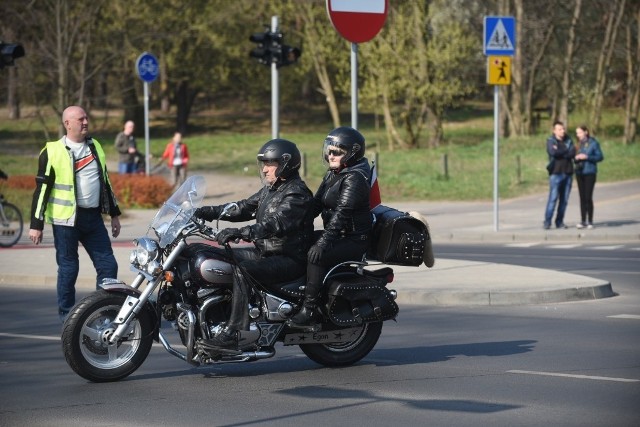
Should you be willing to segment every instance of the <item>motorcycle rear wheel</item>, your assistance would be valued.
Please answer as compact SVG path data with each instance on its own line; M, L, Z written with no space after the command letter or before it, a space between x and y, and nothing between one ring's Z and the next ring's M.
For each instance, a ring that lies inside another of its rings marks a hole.
M126 377L132 373L144 362L150 351L153 341L152 335L154 324L150 313L146 310L142 310L130 324L128 332L117 344L107 345L110 336L115 331L115 327L112 323L126 299L126 295L110 293L100 290L86 297L73 308L63 326L62 339L62 346L66 361L77 374L90 381L97 382L107 382L116 381Z
M301 350L312 360L315 362L328 367L339 367L352 365L360 360L369 354L376 344L381 334L382 328L382 322L374 322L362 325L362 331L354 340L346 343L334 344L304 344L300 345Z

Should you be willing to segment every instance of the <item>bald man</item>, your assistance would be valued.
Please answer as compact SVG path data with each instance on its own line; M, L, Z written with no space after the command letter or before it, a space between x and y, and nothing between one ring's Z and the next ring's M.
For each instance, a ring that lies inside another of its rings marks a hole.
M75 304L75 284L79 270L78 246L81 242L91 259L97 274L96 288L105 278L116 278L118 268L102 214L108 214L111 218L111 233L114 238L120 234L119 208L108 177L105 155L100 143L89 136L89 119L84 109L78 106L70 106L63 111L62 120L66 133L61 139L46 143L40 154L32 205L29 236L36 246L42 242L44 222L52 224L52 228L58 268L57 284L58 304L58 313L62 322Z

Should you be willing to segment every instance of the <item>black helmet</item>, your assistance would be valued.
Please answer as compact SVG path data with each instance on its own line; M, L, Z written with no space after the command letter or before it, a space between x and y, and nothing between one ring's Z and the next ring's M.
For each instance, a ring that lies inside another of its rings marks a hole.
M365 156L365 138L360 132L353 128L349 127L338 127L331 131L327 136L324 142L323 151L323 159L326 163L329 147L337 147L345 151L346 153L341 163L345 166L352 166Z
M257 155L258 163L268 161L277 161L279 165L275 173L276 177L286 179L295 173L301 167L301 156L297 147L293 142L283 139L273 139L264 144L259 151Z

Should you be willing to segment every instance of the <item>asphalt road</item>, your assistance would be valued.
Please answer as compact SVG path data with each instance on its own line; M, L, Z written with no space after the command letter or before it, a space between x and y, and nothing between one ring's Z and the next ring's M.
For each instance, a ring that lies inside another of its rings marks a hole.
M379 426L440 425L463 426L492 425L635 426L640 418L640 312L639 267L632 250L617 249L593 255L590 248L519 248L483 245L480 252L478 246L444 246L439 251L454 250L458 257L477 257L479 252L498 263L517 259L521 265L550 264L545 267L574 272L586 266L624 290L619 296L587 302L505 307L403 307L397 323L387 322L375 351L356 366L340 369L323 368L310 361L295 347L278 346L275 358L252 363L193 368L156 346L141 368L126 380L110 384L91 384L77 376L66 366L59 343L60 327L54 312L55 292L48 290L0 289L3 306L0 317L0 425L67 426L111 425L128 426L186 426L202 424L218 426L291 425L332 425Z

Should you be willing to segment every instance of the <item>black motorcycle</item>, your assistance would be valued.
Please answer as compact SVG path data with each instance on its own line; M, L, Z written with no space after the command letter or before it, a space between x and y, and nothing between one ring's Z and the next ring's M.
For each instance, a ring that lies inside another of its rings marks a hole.
M158 211L145 237L134 240L135 247L130 257L131 269L137 274L130 286L115 279L106 280L99 290L82 299L70 312L63 326L62 347L67 363L80 376L94 382L117 381L133 373L146 359L154 341L159 341L169 353L193 365L254 361L275 356L275 343L298 346L313 361L328 367L346 366L358 362L374 348L381 334L383 322L397 317L396 292L386 287L394 278L393 269L380 262L371 263L364 259L340 264L331 269L325 278L321 306L322 318L319 324L308 330L291 329L286 322L300 308L304 293L305 278L275 285L252 283L249 308L250 330L240 332L237 349L210 348L205 342L226 325L232 306L232 282L235 266L232 250L212 244L219 230L193 217L193 212L200 206L205 195L206 186L203 176L191 176ZM373 244L370 255L388 263L420 265L429 236L426 226L418 220L411 221L406 214L384 208L375 212L380 223L373 240L391 239L383 244ZM178 332L184 350L174 348L160 330L169 324ZM238 208L234 203L225 206L221 218Z

